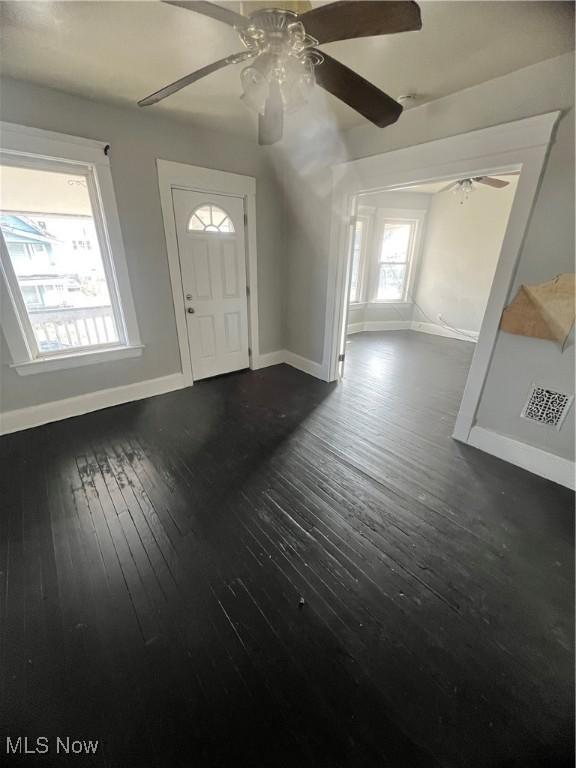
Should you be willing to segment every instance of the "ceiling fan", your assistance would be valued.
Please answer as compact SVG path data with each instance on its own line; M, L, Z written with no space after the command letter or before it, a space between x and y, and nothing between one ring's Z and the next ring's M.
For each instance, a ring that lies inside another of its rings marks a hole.
M401 105L363 77L316 47L325 43L341 40L418 30L422 27L419 5L411 0L343 0L316 7L299 14L285 7L259 7L247 16L217 4L203 1L181 2L165 1L169 4L205 15L235 28L245 49L206 66L166 86L137 103L142 107L154 104L198 80L231 64L251 61L241 72L242 100L259 115L259 144L270 145L281 139L283 132L284 112L296 109L308 100L310 92L316 83L379 127L384 127L397 121L402 111ZM300 7L309 7L310 3L300 3Z
M502 188L508 186L510 182L502 179L486 176L480 176L478 177L474 177L458 180L449 184L440 190L438 191L442 192L464 187L473 187L474 183L486 185L495 188ZM518 175L519 172L511 172L505 175Z
M499 189L508 186L511 182L501 179L488 176L477 176L458 180L451 183L439 190L439 192L451 191L456 194L460 195L460 203L463 204L475 189L474 184L480 184ZM519 175L519 170L505 174L512 176Z

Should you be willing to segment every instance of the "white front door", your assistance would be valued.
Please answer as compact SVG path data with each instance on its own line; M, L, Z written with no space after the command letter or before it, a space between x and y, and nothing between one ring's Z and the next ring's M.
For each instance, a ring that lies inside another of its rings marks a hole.
M244 220L243 198L179 189L172 190L188 337L193 376L196 380L249 367Z

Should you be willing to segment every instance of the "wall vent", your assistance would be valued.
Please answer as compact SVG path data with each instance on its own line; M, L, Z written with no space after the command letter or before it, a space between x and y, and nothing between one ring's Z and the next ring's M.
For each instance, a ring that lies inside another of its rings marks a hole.
M522 411L521 416L526 419L545 425L554 427L559 431L570 407L574 396L559 392L543 386L533 384L527 401Z

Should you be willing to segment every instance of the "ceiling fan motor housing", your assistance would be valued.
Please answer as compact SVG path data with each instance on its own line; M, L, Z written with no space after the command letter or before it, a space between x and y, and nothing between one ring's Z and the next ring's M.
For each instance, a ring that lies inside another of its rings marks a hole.
M240 37L247 49L255 55L253 63L244 69L241 76L244 102L262 115L272 82L278 85L283 108L290 111L297 108L307 100L314 83L314 67L323 61L321 54L312 48L319 43L316 39L307 34L303 24L295 13L288 10L278 9L265 9L256 11L250 15L250 25L237 30Z

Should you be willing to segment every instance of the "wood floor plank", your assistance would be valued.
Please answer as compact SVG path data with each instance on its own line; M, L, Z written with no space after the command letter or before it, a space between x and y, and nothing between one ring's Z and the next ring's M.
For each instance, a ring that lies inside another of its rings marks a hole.
M440 768L562 768L573 765L574 495L567 490L450 439L471 357L471 343L407 332L358 334L348 341L345 379L338 385L324 383L284 365L202 381L194 387L0 438L2 513L0 517L0 719L2 734L59 735L100 739L99 753L77 764L110 768Z

